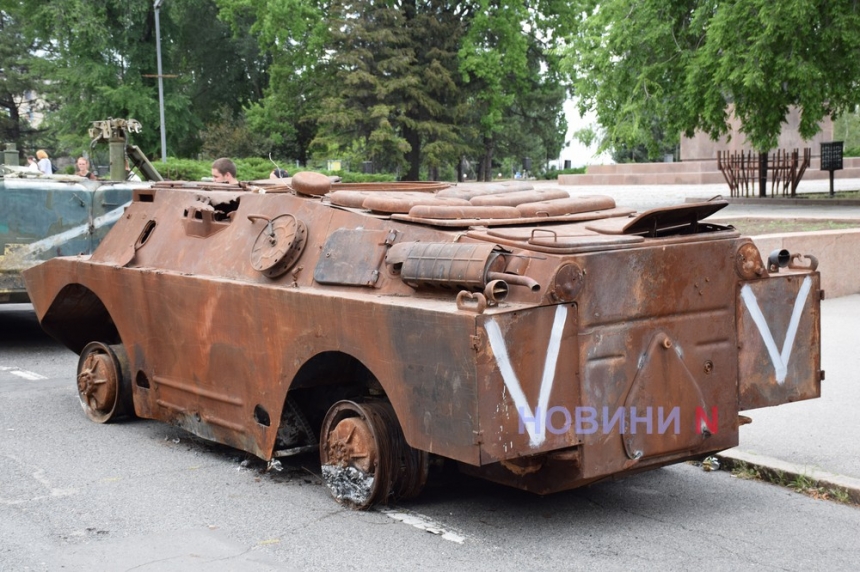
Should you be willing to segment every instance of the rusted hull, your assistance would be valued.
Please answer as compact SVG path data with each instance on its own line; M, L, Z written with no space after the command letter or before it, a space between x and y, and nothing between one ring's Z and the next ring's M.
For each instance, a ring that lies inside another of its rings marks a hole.
M416 210L403 220L298 195L153 189L136 193L135 201L92 257L54 259L27 272L29 292L44 328L77 352L94 339L125 349L135 414L172 423L203 437L248 451L265 459L312 446L330 406L323 459L358 459L346 449L353 426L369 435L386 431L388 402L410 448L459 461L469 472L543 494L702 455L738 444L738 410L818 396L819 386L819 278L815 271L766 272L751 242L730 230L698 223L715 205L667 210L631 218L595 211L592 229L577 205L567 223L450 230L451 221L415 224ZM425 478L420 471L406 476L399 489L414 491ZM559 199L552 212L563 213L571 199ZM379 498L376 491L355 502Z

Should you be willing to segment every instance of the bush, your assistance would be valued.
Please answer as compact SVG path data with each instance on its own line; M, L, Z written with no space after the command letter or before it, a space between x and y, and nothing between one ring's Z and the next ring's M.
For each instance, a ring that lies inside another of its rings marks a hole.
M849 147L844 149L843 154L844 157L860 157L860 146L856 147Z
M153 161L152 164L165 180L175 180L198 181L205 177L211 177L211 161L201 161L189 159L179 159L169 156L166 164L159 161Z
M559 175L574 174L585 174L586 166L574 168L568 169L552 169L545 172L540 177L547 180L556 179Z
M198 181L211 176L211 160L180 159L169 157L166 165L159 161L153 161L152 164L165 180L177 180ZM241 181L268 179L274 165L268 158L251 157L247 158L234 159L237 169L237 178ZM366 174L341 171L331 171L319 170L322 174L340 176L343 182L351 183L364 182L386 182L395 181L396 177L391 174ZM296 169L294 165L279 162L280 168L285 168L291 176L297 172L307 170L302 168Z
M341 176L341 182L348 183L388 182L396 181L396 177L391 174L369 174L338 171L320 171L327 175Z

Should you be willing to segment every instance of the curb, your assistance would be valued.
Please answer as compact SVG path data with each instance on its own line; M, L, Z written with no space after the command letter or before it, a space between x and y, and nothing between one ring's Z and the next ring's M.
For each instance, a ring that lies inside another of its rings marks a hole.
M833 473L777 459L740 450L728 450L715 455L721 462L723 468L730 470L736 467L744 466L753 468L766 477L765 480L776 483L784 482L786 478L795 479L799 477L804 477L814 482L818 486L841 490L846 492L852 503L860 505L860 479Z

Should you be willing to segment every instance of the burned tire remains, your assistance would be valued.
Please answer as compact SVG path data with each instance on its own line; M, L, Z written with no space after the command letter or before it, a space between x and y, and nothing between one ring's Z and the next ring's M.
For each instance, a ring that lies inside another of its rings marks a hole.
M349 401L340 401L331 407L323 423L321 434L320 452L323 480L335 499L340 503L353 508L365 509L377 504L386 504L391 501L413 497L420 493L426 481L428 468L428 455L410 447L406 442L391 404L383 401L360 403Z

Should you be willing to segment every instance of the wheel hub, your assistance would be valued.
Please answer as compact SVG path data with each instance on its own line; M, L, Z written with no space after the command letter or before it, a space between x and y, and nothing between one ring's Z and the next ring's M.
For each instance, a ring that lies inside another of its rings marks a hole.
M366 473L373 473L377 464L377 453L372 434L367 425L360 418L352 417L340 421L330 434L327 446L329 460L332 464L342 467L352 466Z
M78 387L80 395L89 407L95 410L102 410L114 402L116 395L117 381L114 375L111 375L113 369L110 365L108 356L104 354L89 353L85 360L78 375Z

